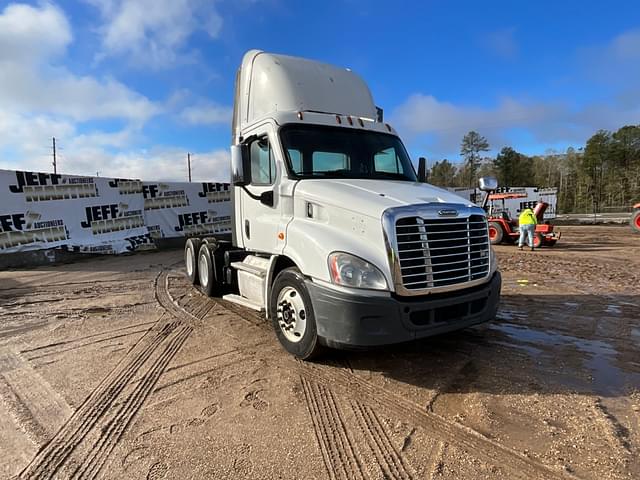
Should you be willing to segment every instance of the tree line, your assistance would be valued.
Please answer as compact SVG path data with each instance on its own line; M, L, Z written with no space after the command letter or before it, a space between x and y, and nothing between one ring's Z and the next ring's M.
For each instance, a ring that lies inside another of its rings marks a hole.
M564 153L527 156L510 147L503 147L495 158L482 155L490 149L487 139L473 130L463 137L460 152L463 162L456 164L445 159L434 162L428 170L428 183L444 187L476 187L479 176L496 175L501 186L519 186L554 187L558 189L558 212L563 213L601 212L628 209L633 203L640 202L640 125L630 125L621 128L614 132L599 130L587 141L585 146L576 149L571 147Z

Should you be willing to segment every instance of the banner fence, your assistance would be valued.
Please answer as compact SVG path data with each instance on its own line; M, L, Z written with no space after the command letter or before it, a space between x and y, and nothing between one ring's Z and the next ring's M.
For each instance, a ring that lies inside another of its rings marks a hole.
M113 254L155 248L154 239L227 233L231 232L231 208L229 183L145 182L139 180L66 175L36 172L0 170L0 253L11 253L59 247L78 252Z

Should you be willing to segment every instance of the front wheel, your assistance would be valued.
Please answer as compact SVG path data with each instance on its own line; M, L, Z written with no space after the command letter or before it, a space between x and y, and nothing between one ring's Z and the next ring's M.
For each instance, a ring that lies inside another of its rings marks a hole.
M287 268L278 274L272 286L270 300L270 317L277 337L281 344L288 352L301 359L306 360L314 358L321 353L322 348L319 342L312 303L302 275L297 268Z

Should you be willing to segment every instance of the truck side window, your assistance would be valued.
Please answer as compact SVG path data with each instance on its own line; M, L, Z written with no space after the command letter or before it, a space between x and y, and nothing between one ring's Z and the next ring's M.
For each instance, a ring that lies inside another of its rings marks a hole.
M251 170L252 180L251 184L258 185L270 185L274 183L276 172L275 160L267 136L254 140L250 145Z
M295 172L299 172L303 171L302 162L302 156L300 150L288 148L289 159L291 163L291 167Z
M395 173L401 173L401 168L400 163L397 156L395 148L391 147L384 150L377 152L374 157L374 167L376 172Z
M313 171L327 171L349 169L350 165L349 157L345 153L335 152L314 151L312 155L312 165Z

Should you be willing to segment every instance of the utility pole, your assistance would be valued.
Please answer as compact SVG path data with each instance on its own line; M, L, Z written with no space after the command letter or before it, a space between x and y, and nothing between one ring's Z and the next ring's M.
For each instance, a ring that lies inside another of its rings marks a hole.
M55 175L57 172L57 168L56 149L56 141L55 137L52 137L53 153L53 171Z
M188 169L188 180L191 184L192 179L191 174L191 156L189 152L187 153Z

